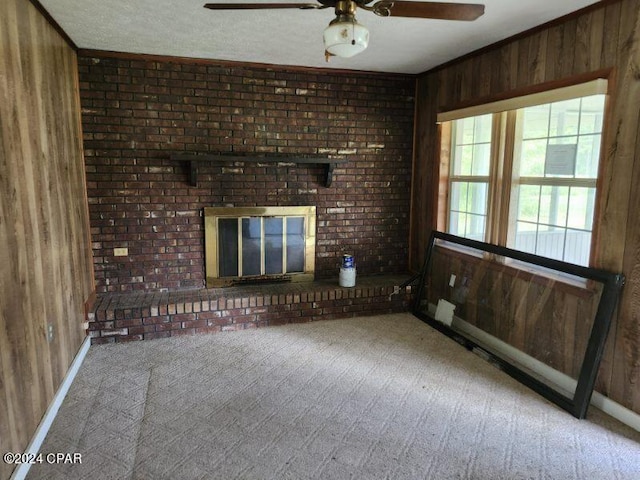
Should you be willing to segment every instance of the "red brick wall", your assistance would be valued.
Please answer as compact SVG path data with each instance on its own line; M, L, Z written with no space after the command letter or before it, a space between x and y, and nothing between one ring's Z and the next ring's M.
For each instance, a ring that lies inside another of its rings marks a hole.
M355 256L359 275L407 271L409 207L415 80L410 76L312 72L153 59L79 55L83 130L97 292L200 287L204 286L204 238L202 210L204 206L313 205L317 207L316 277L337 276L341 254L350 252ZM313 156L331 156L348 160L334 171L333 185L327 189L323 184L323 167L312 165L289 166L236 164L223 166L201 165L199 187L189 187L187 165L167 159L171 153L208 153ZM128 257L114 257L113 248L128 247Z

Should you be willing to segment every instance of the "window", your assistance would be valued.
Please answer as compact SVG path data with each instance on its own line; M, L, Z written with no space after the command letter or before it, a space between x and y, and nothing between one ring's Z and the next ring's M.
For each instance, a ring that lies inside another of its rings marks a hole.
M489 172L490 163L492 115L483 116L471 117L455 121L453 126L452 139L453 160L451 164L450 183L449 233L481 241L483 241L485 235L488 200Z
M440 173L448 179L440 185L446 185L447 213L440 218L438 228L459 236L492 243L580 265L589 265L605 103L606 81L600 79L586 84L441 114L444 164L448 164L448 171Z

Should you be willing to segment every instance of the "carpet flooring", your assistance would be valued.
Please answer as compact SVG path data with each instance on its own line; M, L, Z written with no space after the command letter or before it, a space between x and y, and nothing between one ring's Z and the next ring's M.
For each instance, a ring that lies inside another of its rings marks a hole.
M92 346L42 447L42 452L82 453L82 464L33 465L27 479L512 479L640 479L640 434L591 407L588 419L579 421L409 314L393 314L143 342Z

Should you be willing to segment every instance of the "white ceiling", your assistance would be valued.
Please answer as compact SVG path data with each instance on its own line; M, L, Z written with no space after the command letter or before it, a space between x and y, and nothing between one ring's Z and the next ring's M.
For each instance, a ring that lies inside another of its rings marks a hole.
M370 29L370 43L366 51L350 59L332 58L329 64L325 62L322 35L324 29L334 17L333 9L319 10L288 10L214 11L203 8L203 4L214 0L40 0L42 4L79 48L283 65L417 74L472 51L597 2L593 0L484 0L486 14L473 22L464 22L391 17L382 18L363 10L357 11L357 20ZM246 0L252 2L289 3L285 0ZM448 0L455 2L471 2L475 0Z

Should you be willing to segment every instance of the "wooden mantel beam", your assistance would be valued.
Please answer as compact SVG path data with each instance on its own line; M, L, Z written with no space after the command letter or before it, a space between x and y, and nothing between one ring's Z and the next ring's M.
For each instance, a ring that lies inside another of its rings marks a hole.
M320 164L325 165L325 186L330 188L333 178L333 172L337 164L346 163L347 159L342 159L322 157L280 157L274 156L270 157L254 156L220 155L210 154L205 155L189 154L174 154L170 156L170 160L184 161L189 163L189 182L191 186L197 187L198 183L198 164L202 162L215 163L233 163L237 162L248 163L266 163L285 164Z

